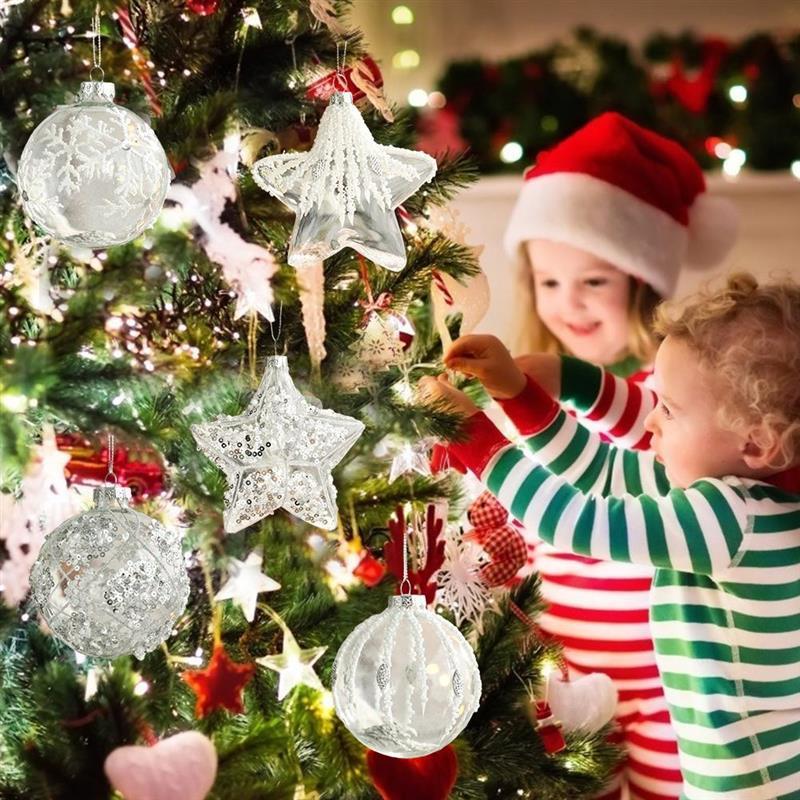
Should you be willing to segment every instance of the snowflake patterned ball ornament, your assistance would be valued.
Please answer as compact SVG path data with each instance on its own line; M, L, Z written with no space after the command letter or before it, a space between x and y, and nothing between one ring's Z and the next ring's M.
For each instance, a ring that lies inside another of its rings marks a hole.
M239 416L222 416L210 422L192 425L192 432L199 447L226 475L228 486L225 496L224 528L227 533L237 532L282 508L311 525L332 531L337 525L336 489L330 472L342 459L364 430L363 423L345 415L311 405L296 388L290 375L286 356L271 356L266 358L265 375L243 414Z
M372 750L397 758L416 758L438 751L458 736L478 708L481 691L480 673L472 649L457 628L438 614L427 610L424 596L408 594L391 597L388 608L358 625L342 644L335 660L332 687L336 712L343 723L358 741Z
M135 113L113 102L115 90L114 83L95 81L82 82L76 103L59 107L32 132L20 158L17 180L25 212L48 234L64 243L96 248L122 244L131 241L152 225L161 210L171 178L171 170L163 149L149 125Z
M321 119L314 145L309 152L272 155L257 161L251 171L257 184L295 211L297 215L289 247L288 263L297 268L310 266L329 257L345 247L350 247L372 261L392 271L400 271L406 264L405 245L394 210L436 174L436 160L425 153L376 143L348 92L334 92Z
M184 567L180 537L153 519L128 507L130 489L107 485L94 489L95 507L66 521L47 536L31 573L33 597L45 621L54 635L76 650L88 656L110 658L131 654L141 658L169 637L176 621L185 609L189 590L189 581Z

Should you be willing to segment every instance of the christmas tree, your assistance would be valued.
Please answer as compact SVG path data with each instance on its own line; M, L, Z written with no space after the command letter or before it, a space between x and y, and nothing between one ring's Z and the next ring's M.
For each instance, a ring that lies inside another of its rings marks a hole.
M254 183L253 162L268 155L310 151L330 93L345 86L361 98L361 109L377 143L408 147L413 143L408 121L382 98L380 74L356 31L348 29L344 4L325 0L132 0L128 6L79 0L0 0L0 375L3 519L0 534L0 798L149 798L146 781L158 781L160 757L169 767L171 779L150 785L161 796L218 798L535 797L572 799L597 793L614 767L616 751L606 743L605 730L565 731L566 746L553 746L554 725L537 732L533 697L541 698L545 675L559 661L558 649L538 636L532 621L541 608L534 577L492 592L480 578L488 554L479 551L470 563L456 524L469 500L457 473L429 473L426 454L433 439L457 436L459 419L425 403L414 392L420 376L439 372L442 339L455 333L459 316L434 316L430 297L438 291L452 300L479 273L474 247L441 208L475 173L464 159L440 159L436 176L398 209L408 261L398 272L376 265L349 248L296 270L286 262L294 214ZM136 659L86 657L60 641L42 622L28 593L29 571L45 534L81 507L76 487L102 484L108 471L120 485L133 489L135 509L181 534L189 602L163 645ZM365 750L334 713L330 687L335 653L357 624L386 608L401 579L403 534L411 532L410 579L438 612L458 623L474 647L482 683L480 706L453 745L426 759L380 759ZM114 81L117 102L149 119L176 175L156 223L131 243L93 250L42 232L24 212L16 172L24 144L45 117L74 94L100 62L106 81ZM281 508L226 535L222 511L235 501L226 492L226 475L198 447L193 432L221 414L242 415L266 365L283 355L312 416L319 407L359 420L365 430L333 469L337 512L329 531ZM146 751L119 751L124 746L161 744ZM169 794L170 780L180 780L178 794Z

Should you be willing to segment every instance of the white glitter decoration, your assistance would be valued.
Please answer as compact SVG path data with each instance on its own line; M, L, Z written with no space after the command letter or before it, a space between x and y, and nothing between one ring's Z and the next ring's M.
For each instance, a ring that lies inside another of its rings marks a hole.
M192 431L200 449L225 472L228 485L225 497L224 525L226 532L235 532L249 526L280 508L315 526L329 530L335 529L337 519L336 490L330 473L356 441L364 429L363 423L350 417L309 404L293 384L286 356L271 356L266 359L265 372L259 387L242 415L220 417L211 422L192 425Z
M114 83L88 81L81 84L76 103L59 107L33 131L20 158L17 180L25 212L48 234L63 242L97 248L120 244L133 240L154 222L162 206L171 177L171 170L163 149L149 125L135 113L114 103Z
M133 653L139 658L169 637L176 621L185 609L190 585L184 567L179 535L165 528L155 520L128 507L131 490L107 485L94 490L95 507L66 521L47 536L31 573L33 597L52 633L80 653L95 657L112 658Z
M390 597L389 608L359 624L342 644L335 661L332 688L336 712L346 727L366 747L392 757L407 758L423 756L441 749L461 733L478 707L481 693L480 673L473 651L456 627L440 616L428 610L421 594Z
M426 153L377 144L347 91L333 94L321 120L313 147L309 152L274 155L259 160L252 168L253 178L264 190L278 198L296 212L297 216L289 248L288 261L291 266L302 267L327 258L345 247L353 248L372 261L393 271L400 271L406 264L405 247L394 210L435 175L437 162Z
M480 633L482 629L483 614L492 601L492 592L481 576L481 570L488 562L488 558L482 549L475 543L448 535L445 542L444 561L435 578L438 586L437 601L452 611L459 626L465 620L469 620Z

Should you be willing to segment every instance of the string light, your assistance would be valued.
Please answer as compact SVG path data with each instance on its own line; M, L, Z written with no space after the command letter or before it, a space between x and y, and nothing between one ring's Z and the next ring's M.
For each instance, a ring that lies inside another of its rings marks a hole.
M411 9L404 5L399 5L394 8L391 13L391 17L394 24L399 25L409 25L414 23L414 15Z
M503 146L500 152L500 159L505 163L514 163L520 160L524 153L522 146L517 141L510 141Z
M408 104L414 107L424 107L428 102L428 94L424 89L416 88L410 91L408 95Z
M745 86L739 84L729 87L728 94L733 103L742 104L747 100L748 93Z
M412 69L418 67L420 63L420 57L418 51L411 49L407 49L394 54L392 61L393 67L400 69Z

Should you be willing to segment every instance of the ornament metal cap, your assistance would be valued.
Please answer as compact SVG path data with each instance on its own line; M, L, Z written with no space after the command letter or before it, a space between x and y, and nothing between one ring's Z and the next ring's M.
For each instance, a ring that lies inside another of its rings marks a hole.
M329 101L329 105L353 105L353 96L351 92L346 91L344 92L335 92L331 94Z
M425 609L427 606L424 595L412 594L406 594L404 595L396 595L389 598L388 606L391 608L400 608L407 609L412 608Z
M121 506L126 507L130 501L132 496L130 488L113 485L106 485L104 486L95 487L93 494L94 503L96 507L108 507L115 504Z
M85 81L80 84L77 100L78 103L113 103L115 96L115 84L111 82L95 81Z

